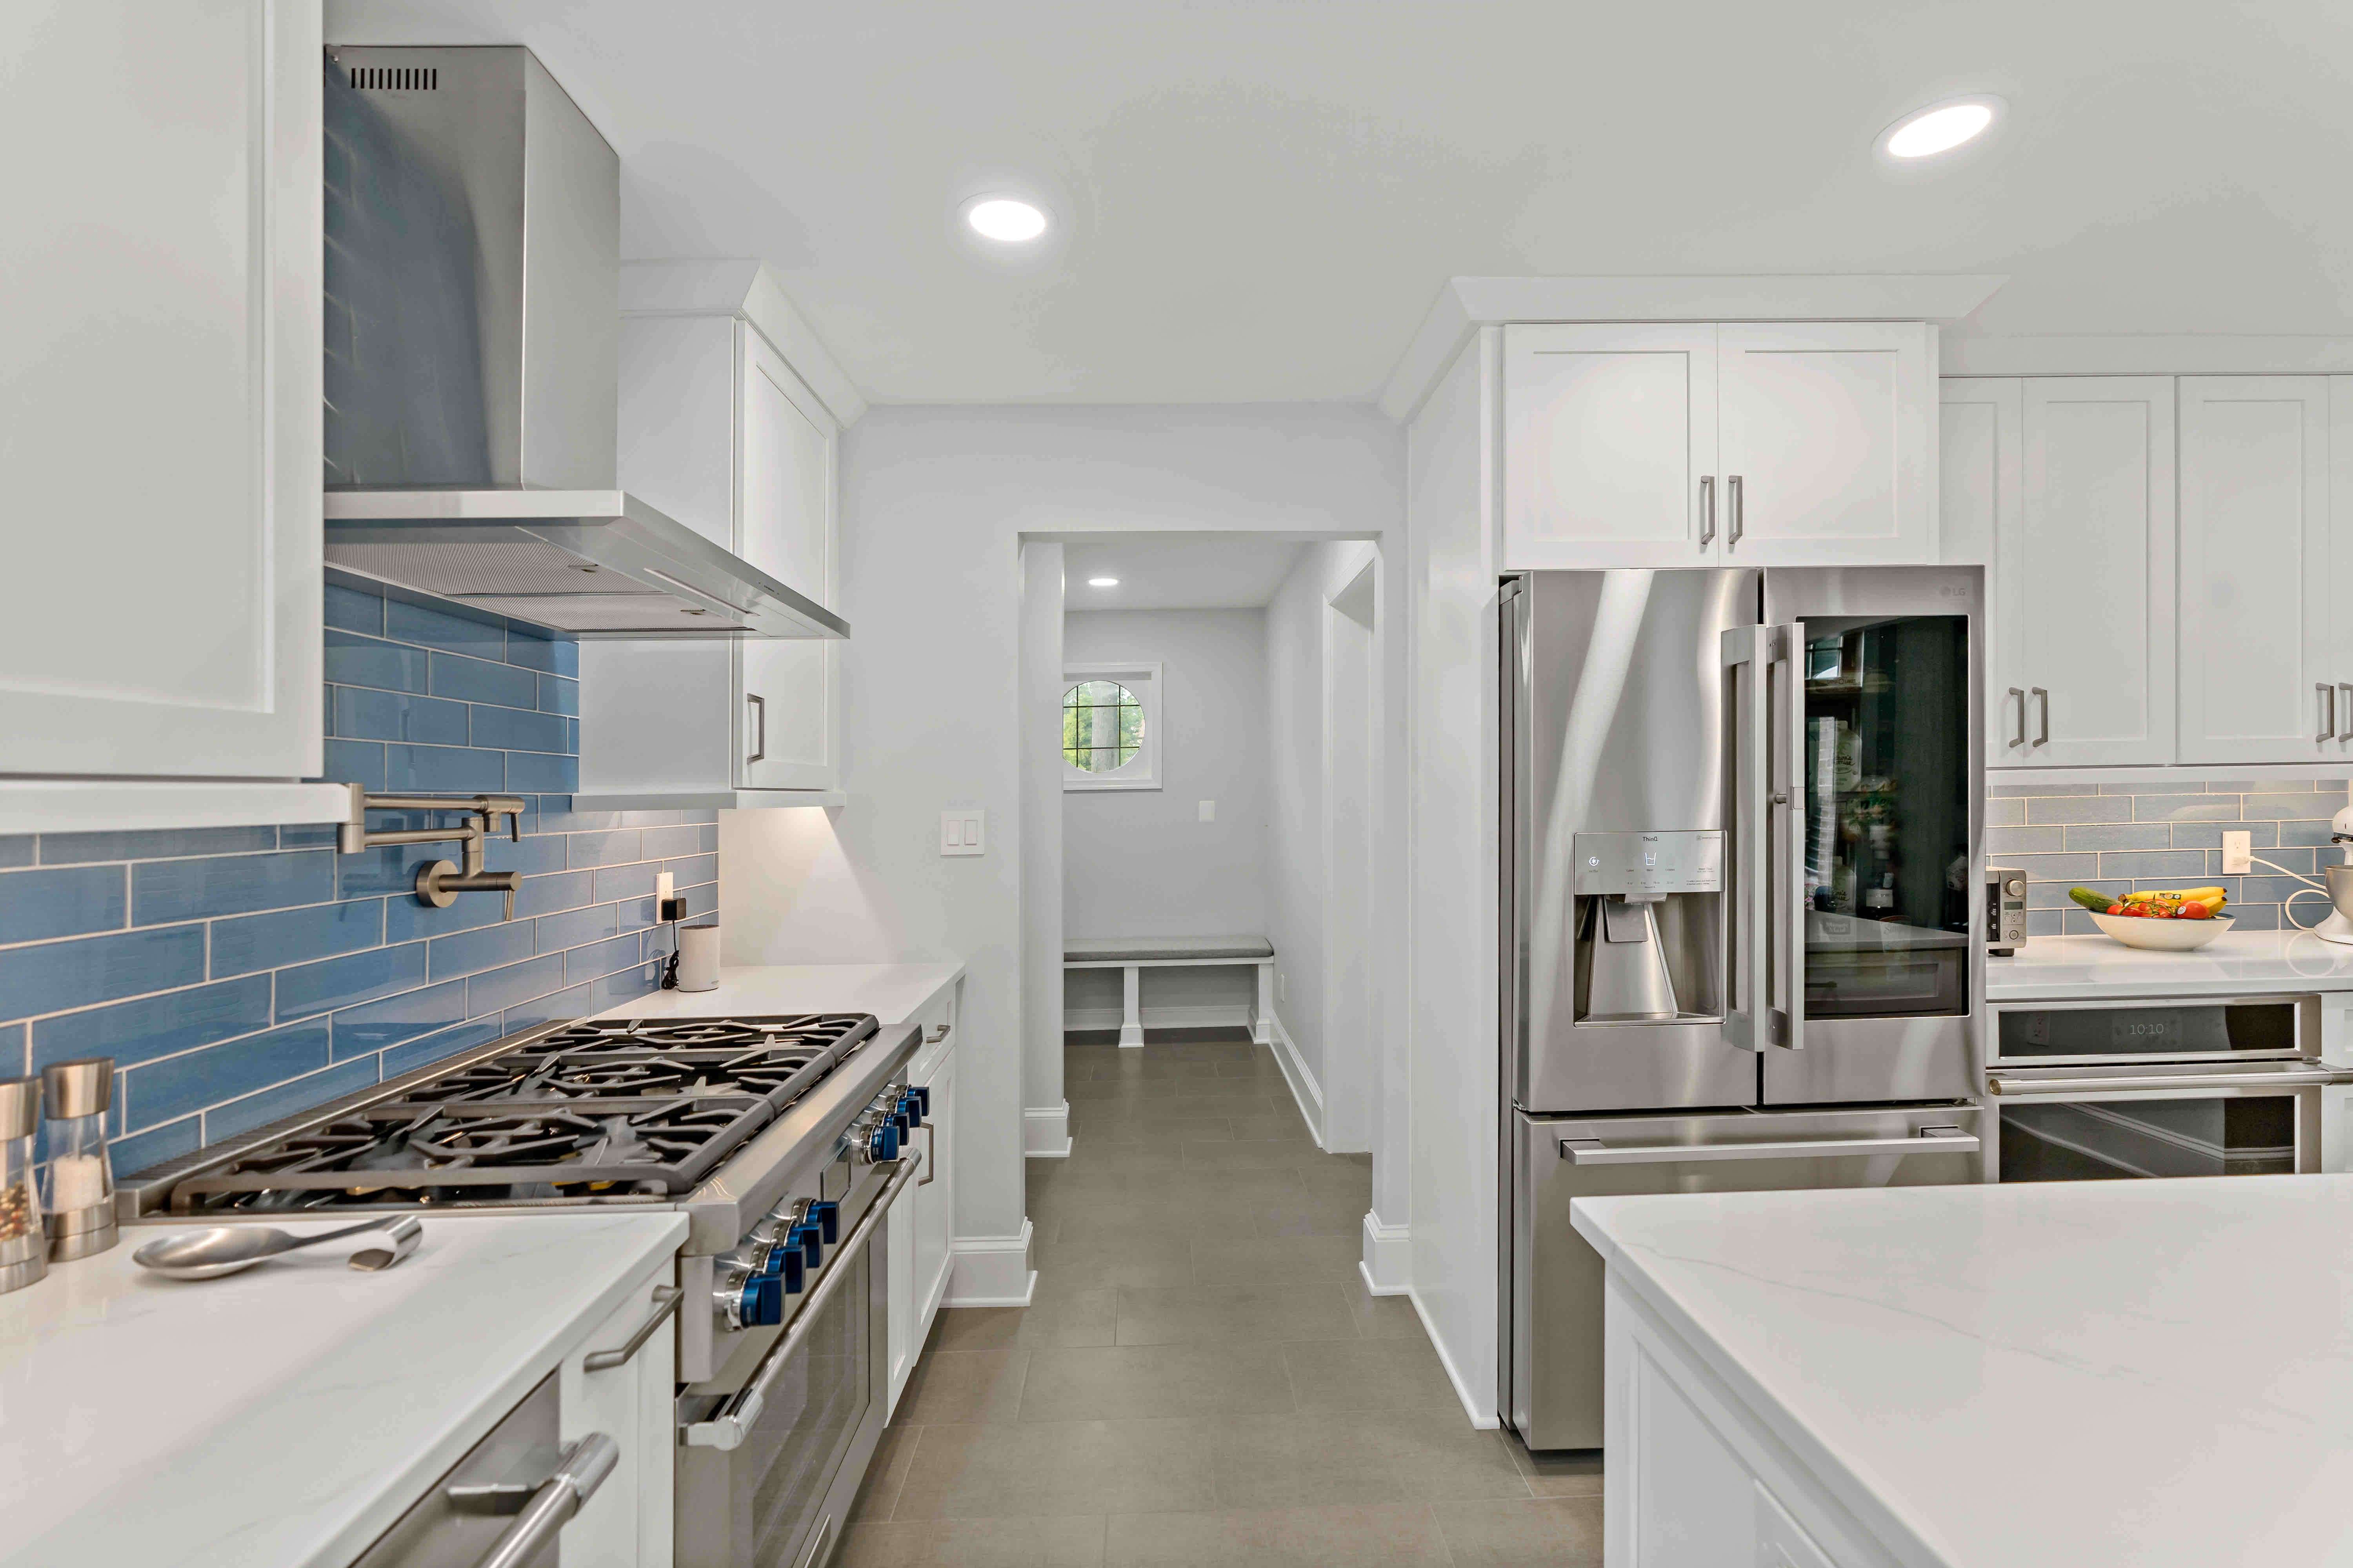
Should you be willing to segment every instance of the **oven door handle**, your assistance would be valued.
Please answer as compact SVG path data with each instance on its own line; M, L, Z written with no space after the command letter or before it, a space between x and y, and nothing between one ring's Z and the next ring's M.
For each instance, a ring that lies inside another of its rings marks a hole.
M892 1163L898 1167L842 1243L819 1279L804 1300L792 1325L765 1355L748 1385L714 1419L683 1425L682 1440L686 1446L731 1450L741 1446L759 1418L768 1390L808 1335L819 1315L850 1271L845 1266L863 1247L898 1198L913 1184L923 1159L912 1150Z
M1562 1139L1558 1152L1573 1165L1586 1166L1715 1162L1768 1158L1848 1157L1891 1153L1965 1152L1981 1149L1981 1139L1957 1127L1934 1125L1903 1136L1844 1139L1790 1140L1723 1143L1611 1146L1595 1139Z
M1987 1074L1988 1093L1997 1098L2094 1098L2112 1093L2189 1089L2277 1088L2284 1089L2353 1082L2353 1071L2316 1066L2306 1068L2271 1071L2226 1067L2211 1069L2150 1073L2127 1076L2065 1078L2022 1078L1991 1071Z

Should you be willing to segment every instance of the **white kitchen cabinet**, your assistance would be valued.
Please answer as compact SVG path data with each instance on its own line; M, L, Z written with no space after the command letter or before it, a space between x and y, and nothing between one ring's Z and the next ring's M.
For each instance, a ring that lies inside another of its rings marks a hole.
M596 1431L609 1435L619 1451L616 1468L563 1531L563 1568L669 1568L673 1557L674 1333L669 1304L673 1268L666 1259L657 1272L633 1282L623 1301L560 1365L561 1438L567 1444ZM588 1370L589 1359L622 1351L649 1322L656 1325L622 1363Z
M322 769L322 43L316 0L221 0L203 5L84 2L0 7L0 54L9 64L0 129L14 148L0 247L0 405L6 408L0 469L14 519L0 617L0 774L294 781ZM173 821L169 791L114 791L111 826ZM41 799L69 807L79 785L9 788L0 806L20 831ZM292 815L322 786L288 785L243 796ZM198 785L206 820L237 819L237 789Z
M1507 569L1715 564L1860 564L1934 561L1936 552L1935 328L1921 322L1820 322L1776 324L1530 324L1505 328L1504 358L1504 563Z
M1514 570L1599 565L1680 566L1708 563L1717 557L1716 328L1705 323L1653 325L1542 324L1507 327L1503 334L1505 443L1504 562Z
M1988 757L1994 767L2168 763L2175 761L2177 672L2175 387L2168 377L2037 377L2021 384L2021 497L2015 512L1998 519L1996 587L1997 661L1989 696L2002 742Z
M925 1158L925 1169L918 1185L886 1220L890 1285L888 1346L891 1404L893 1408L923 1349L947 1286L951 1262L955 1187L955 991L949 987L917 1019L925 1039L909 1067L909 1083L931 1089L931 1110L915 1141Z
M2003 670L2003 644L2011 632L2003 623L1997 543L2002 519L2018 516L2022 489L2022 384L2016 378L1946 379L1941 384L1939 476L1939 552L1945 562L1987 568L1986 658L1989 673ZM1986 757L1998 766L2010 751L2015 733L2013 705L1991 699L2000 692L1991 679L1988 679Z
M2179 760L2187 763L2277 763L2340 755L2337 734L2353 724L2353 684L2339 691L2334 677L2353 678L2332 647L2328 382L2317 376L2197 377L2179 381Z
M2331 607L2353 605L2353 376L2328 377L2328 560L2326 576ZM2353 756L2353 692L2345 691L2341 683L2353 682L2353 609L2336 609L2330 617L2327 673L2314 676L2340 683L2335 757Z
M697 263L643 263L624 267L618 467L620 485L791 587L832 608L838 598L836 448L839 426L863 407L764 270ZM582 647L580 809L674 805L761 806L832 803L840 780L839 648L832 643L746 640L721 642L586 642Z
M1726 564L1831 565L1928 562L1936 559L1935 440L1937 433L1934 327L1914 321L1721 326L1718 330L1718 421L1725 513L1722 533Z

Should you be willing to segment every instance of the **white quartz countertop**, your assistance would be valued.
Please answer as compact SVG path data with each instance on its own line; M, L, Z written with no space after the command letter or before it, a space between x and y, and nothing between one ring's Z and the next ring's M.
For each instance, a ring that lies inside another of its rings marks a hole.
M135 1267L132 1250L171 1227L132 1226L110 1252L58 1267L39 1285L0 1298L0 1557L9 1566L346 1564L623 1302L626 1291L682 1242L685 1217L667 1213L426 1218L418 1251L387 1272L355 1272L343 1260L366 1237L292 1254L224 1279L178 1283ZM284 1229L311 1234L340 1223L287 1221Z
M962 963L940 962L914 963L722 966L718 988L702 992L662 991L619 1005L598 1016L646 1018L822 1012L871 1013L884 1028L912 1021L940 992L964 976Z
M1906 1568L2194 1568L2353 1563L2353 1175L2310 1175L1577 1199L1573 1224Z
M2233 994L2283 988L2304 990L2353 990L2353 948L2295 931L2232 931L2195 952L2166 952L2130 949L2103 935L2081 935L2031 939L2011 957L1987 958L1987 998L1993 1003L2057 1000L2079 997Z

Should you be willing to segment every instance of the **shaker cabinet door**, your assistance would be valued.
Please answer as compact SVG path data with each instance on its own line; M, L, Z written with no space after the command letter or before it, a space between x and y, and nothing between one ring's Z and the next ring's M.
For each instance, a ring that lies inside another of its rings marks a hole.
M2001 524L1998 572L2009 685L2026 689L2026 744L2000 752L1996 766L2170 763L2176 759L2176 488L2174 381L2166 377L2052 377L2029 379L2023 386L2023 498L2016 517Z
M2013 524L2022 501L2022 384L2017 378L1950 378L1941 384L1939 475L1939 554L1947 563L1981 564L1987 568L1985 673L1986 757L1989 767L2010 766L2026 755L2026 695L2010 670L2017 609L2004 598L2005 581L1999 568L1999 542L2006 518Z
M1711 563L1719 554L1722 497L1716 493L1716 327L1703 325L1514 325L1504 331L1504 563L1506 569L1588 566L1683 566Z
M1718 401L1724 518L1724 558L1727 563L1827 565L1932 562L1935 557L1935 446L1937 431L1932 327L1914 321L1725 325L1718 329Z
M835 603L835 421L765 340L747 327L737 327L742 349L740 405L740 552L752 565L828 606ZM740 682L738 783L744 788L830 789L839 784L838 651L831 643L762 641L737 644Z
M318 5L250 0L154 5L76 0L0 6L0 57L9 63L0 128L11 148L0 258L0 478L11 516L0 622L0 773L296 780L322 770L322 38Z
M2179 760L2186 763L2298 762L2342 755L2337 735L2353 726L2353 684L2338 691L2330 653L2329 390L2327 377L2197 377L2179 380L2180 633L2179 640Z

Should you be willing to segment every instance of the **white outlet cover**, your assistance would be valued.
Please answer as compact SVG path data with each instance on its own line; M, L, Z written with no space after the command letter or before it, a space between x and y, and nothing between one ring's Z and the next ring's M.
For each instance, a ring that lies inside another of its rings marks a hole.
M944 810L941 816L940 854L944 857L982 856L985 852L985 832L986 812L976 808Z
M2225 831L2221 835L2222 875L2248 874L2252 871L2251 858L2252 831L2248 830Z
M1216 804L1214 800L1203 800L1198 803L1198 821L1205 823L1215 822Z

